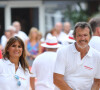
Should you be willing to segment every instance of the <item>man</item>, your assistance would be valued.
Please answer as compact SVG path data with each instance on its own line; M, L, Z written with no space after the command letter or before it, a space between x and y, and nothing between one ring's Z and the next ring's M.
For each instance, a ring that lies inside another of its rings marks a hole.
M16 28L15 30L15 27L11 26L9 26L5 31L4 35L2 35L1 40L2 49L4 50L6 44L9 39L14 36Z
M55 25L55 28L57 32L57 39L60 44L63 44L67 36L62 30L63 28L63 26L61 22L57 22ZM47 37L51 37L53 36L49 33L48 32Z
M69 22L65 22L64 25L64 31L68 36L69 32L70 34L71 26Z
M100 18L92 18L89 22L91 26L93 34L93 35L92 39L91 39L89 44L94 48L99 51L100 51Z
M64 40L63 44L66 45L70 44L76 41L74 39L73 36L73 30L71 30L71 24L69 22L65 22L64 25L64 32L67 36Z
M28 37L22 30L21 32L21 26L19 21L14 21L12 25L16 28L16 32L15 30L16 34L14 35L19 37L25 42L26 39L27 41Z
M59 42L59 43L63 44L64 43L66 38L67 38L67 35L62 31L63 27L62 23L61 22L57 22L59 23L56 23L55 28L57 31L57 38Z
M60 46L57 42L57 41L56 37L49 37L46 39L46 43L41 44L42 46L46 48L46 52L42 53L41 55L37 56L34 62L33 63L31 72L34 74L31 76L31 84L32 90L54 90L53 78L54 64L55 66L56 56L56 51L59 46L60 48ZM35 80L35 78L37 78L36 86L35 84L34 86Z
M68 46L69 47L64 47L58 50L57 58L56 60L54 74L54 82L56 86L62 90L91 90L92 85L93 83L94 78L95 80L95 86L93 86L92 90L99 90L97 89L93 89L98 86L98 82L96 82L97 81L100 79L100 53L88 45L89 42L92 36L92 34L91 27L85 22L80 22L76 24L75 27L73 34L76 41L75 43Z

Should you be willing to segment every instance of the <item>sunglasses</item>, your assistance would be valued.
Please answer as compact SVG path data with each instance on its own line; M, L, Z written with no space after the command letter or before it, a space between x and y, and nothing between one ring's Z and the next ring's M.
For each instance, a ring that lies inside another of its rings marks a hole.
M16 75L14 76L17 81L17 85L20 86L21 86L21 80L20 82L19 77L20 76Z

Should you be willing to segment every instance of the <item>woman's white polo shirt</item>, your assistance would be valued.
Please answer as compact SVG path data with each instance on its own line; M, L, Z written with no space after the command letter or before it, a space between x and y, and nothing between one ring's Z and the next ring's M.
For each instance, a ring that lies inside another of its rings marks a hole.
M25 73L23 69L24 68L22 68L20 63L19 62L19 66L16 72L15 71L15 65L8 60L0 59L0 90L29 90L29 84L30 80L29 82L30 75L28 71L28 69ZM19 81L21 82L21 86L18 86L17 83ZM16 75L20 76L19 77L19 80L16 79L15 76Z

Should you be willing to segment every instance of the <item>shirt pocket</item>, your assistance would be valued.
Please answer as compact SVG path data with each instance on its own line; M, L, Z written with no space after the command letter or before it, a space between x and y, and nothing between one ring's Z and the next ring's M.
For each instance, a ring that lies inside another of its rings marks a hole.
M9 83L12 79L12 75L8 74L0 74L0 79L1 83L4 83L5 85Z

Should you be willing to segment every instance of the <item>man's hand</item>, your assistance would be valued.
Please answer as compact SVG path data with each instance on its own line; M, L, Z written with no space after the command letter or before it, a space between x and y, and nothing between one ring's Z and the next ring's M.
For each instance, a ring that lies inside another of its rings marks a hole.
M100 79L94 79L94 82L92 86L91 90L99 90L100 86Z
M61 90L72 90L72 88L68 86L68 85L64 80L64 75L59 74L55 73L54 74L54 84Z

